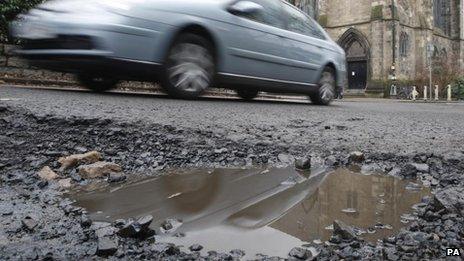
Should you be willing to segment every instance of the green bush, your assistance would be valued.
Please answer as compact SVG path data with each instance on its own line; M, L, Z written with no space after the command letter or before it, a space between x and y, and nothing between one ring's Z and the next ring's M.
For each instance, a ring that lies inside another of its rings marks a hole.
M45 0L0 0L0 42L7 42L12 40L8 38L8 23L16 17L17 15L26 11Z
M464 100L464 77L462 77L458 79L452 84L452 89L453 97L458 99L460 100Z

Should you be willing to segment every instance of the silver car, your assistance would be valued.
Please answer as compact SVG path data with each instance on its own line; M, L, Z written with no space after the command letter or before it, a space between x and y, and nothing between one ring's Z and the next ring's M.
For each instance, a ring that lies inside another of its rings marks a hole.
M208 88L217 87L233 89L244 99L253 99L262 91L276 93L291 93L308 95L315 104L328 105L342 90L346 76L346 66L345 53L312 18L286 2L278 0L101 0L97 1L83 0L58 0L46 2L20 17L12 24L12 34L23 43L18 54L30 60L34 65L49 69L76 73L82 84L95 91L111 90L120 80L158 81L168 94L178 98L191 99L198 97Z

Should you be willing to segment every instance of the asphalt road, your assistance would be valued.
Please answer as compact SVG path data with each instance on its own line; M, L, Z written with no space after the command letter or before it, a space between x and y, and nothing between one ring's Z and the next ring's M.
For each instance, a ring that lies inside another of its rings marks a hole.
M423 198L412 215L416 219L394 236L370 245L357 237L342 240L348 232L343 232L345 228L336 229L331 240L332 244L311 245L322 251L317 258L322 260L347 259L358 259L425 260L445 259L444 248L462 247L463 224L464 164L463 144L464 103L440 104L408 103L389 100L362 99L339 101L328 107L313 106L306 102L285 102L265 101L245 102L235 99L210 98L193 101L173 100L160 95L108 94L97 94L79 91L63 91L0 86L0 216L0 259L42 259L46 256L58 259L95 259L97 255L113 254L124 259L173 259L192 258L193 254L181 252L177 247L131 239L121 239L121 235L114 235L115 231L122 231L113 224L93 223L81 209L71 205L72 201L61 197L60 181L66 181L77 188L105 183L103 178L89 179L74 167L64 170L57 161L58 157L93 150L101 152L105 161L119 164L124 170L119 177L135 178L164 174L163 169L186 168L258 167L264 164L268 167L295 165L306 168L309 164L317 168L322 162L327 166L357 166L366 171L387 171L390 175L419 181L432 186L433 196ZM44 165L57 172L58 182L44 180L37 173ZM292 257L306 255L306 250L296 248L289 252ZM376 182L371 194L388 200L389 196L377 194L380 183ZM364 151L364 157L346 157L354 150ZM230 256L211 252L211 259ZM347 184L357 191L356 184Z
M413 103L379 99L363 99L338 101L329 107L315 106L309 103L265 101L244 102L239 100L215 98L192 101L170 99L163 96L124 94L98 94L86 92L46 90L0 86L0 104L24 108L38 115L76 116L117 119L124 121L137 121L170 125L191 130L200 129L207 129L236 141L251 141L278 142L293 145L310 145L312 149L356 150L387 152L402 154L430 152L439 153L463 150L464 134L464 103L436 104Z

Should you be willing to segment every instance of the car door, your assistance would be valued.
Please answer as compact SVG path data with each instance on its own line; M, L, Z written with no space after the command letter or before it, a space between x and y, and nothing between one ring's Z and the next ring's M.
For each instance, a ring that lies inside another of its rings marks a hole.
M283 6L283 12L287 22L287 30L283 36L283 44L285 52L282 55L291 61L286 71L286 79L304 83L317 83L319 79L319 73L321 68L325 63L324 59L327 45L324 33L321 30L315 21L292 5L285 3Z
M223 68L225 72L219 72L222 74L231 74L242 77L256 77L268 79L281 79L285 78L285 73L281 71L286 67L283 62L282 49L282 34L285 30L285 23L282 14L282 2L279 0L250 0L264 7L260 12L252 15L236 14L230 14L229 27L224 30L222 37L226 46L226 57Z

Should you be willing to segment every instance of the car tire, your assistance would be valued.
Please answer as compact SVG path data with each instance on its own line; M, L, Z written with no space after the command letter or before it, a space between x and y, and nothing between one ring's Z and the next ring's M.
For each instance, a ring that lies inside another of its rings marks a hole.
M239 89L236 91L238 96L243 99L247 101L253 100L254 99L258 96L259 92L258 90L248 89Z
M164 71L162 78L162 87L172 97L184 99L194 99L203 94L205 90L212 86L215 73L216 70L212 45L209 41L202 37L194 34L186 33L179 36L170 49L166 59Z
M336 84L335 73L333 69L329 67L326 67L322 72L318 85L318 91L315 93L310 95L310 98L313 103L317 105L328 105L332 102L336 95Z
M103 92L108 91L115 88L119 81L116 79L108 77L90 75L86 74L79 74L77 78L78 78L79 83L80 83L85 87L95 92Z

